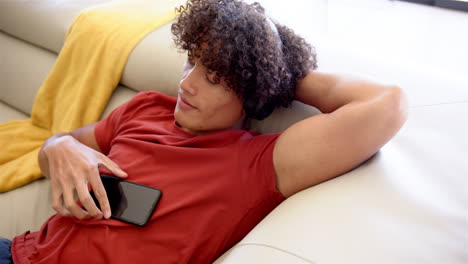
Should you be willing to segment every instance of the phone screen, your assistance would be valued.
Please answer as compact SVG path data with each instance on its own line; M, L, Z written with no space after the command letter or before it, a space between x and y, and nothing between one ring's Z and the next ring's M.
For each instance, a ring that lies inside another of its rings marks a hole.
M158 189L143 185L138 184L131 182L122 180L116 177L105 175L100 175L107 194L111 209L111 217L118 220L137 225L142 226L146 225L152 214L162 194L162 192ZM93 193L93 192L90 193L99 209L99 203Z

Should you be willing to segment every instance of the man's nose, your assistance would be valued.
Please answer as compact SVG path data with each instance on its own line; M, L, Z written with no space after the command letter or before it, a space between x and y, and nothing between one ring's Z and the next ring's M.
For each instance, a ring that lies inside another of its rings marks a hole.
M197 91L194 71L195 73L195 67L183 73L182 78L179 84L180 89L181 89L190 94L191 95L196 95Z

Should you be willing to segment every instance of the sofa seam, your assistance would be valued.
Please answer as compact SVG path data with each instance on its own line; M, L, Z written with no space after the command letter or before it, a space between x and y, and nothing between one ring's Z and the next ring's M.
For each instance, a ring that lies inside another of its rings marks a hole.
M302 256L274 246L261 243L245 242L247 243L238 244L232 249L237 248L245 246L255 246L266 247L274 250L279 251L288 255L290 255L300 259L308 263L313 264L318 264L318 262L312 261Z
M0 99L0 103L20 113L26 115L29 119L31 116L31 114L29 113L27 113L9 103L4 101L5 100Z
M0 29L0 33L4 34L4 35L14 39L22 42L29 45L47 52L52 54L57 57L61 50L63 46L63 43L58 52L52 49L39 44L33 42L17 35L13 34L10 32L3 30Z

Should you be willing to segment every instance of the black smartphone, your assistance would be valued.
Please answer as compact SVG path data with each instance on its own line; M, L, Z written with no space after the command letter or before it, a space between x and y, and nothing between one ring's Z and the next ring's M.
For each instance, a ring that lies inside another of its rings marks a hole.
M101 175L102 182L107 194L111 209L111 218L140 226L145 226L152 215L161 197L162 193L159 189L127 181L122 180L116 177L107 175ZM98 208L100 209L99 203L93 192L91 190L91 195Z

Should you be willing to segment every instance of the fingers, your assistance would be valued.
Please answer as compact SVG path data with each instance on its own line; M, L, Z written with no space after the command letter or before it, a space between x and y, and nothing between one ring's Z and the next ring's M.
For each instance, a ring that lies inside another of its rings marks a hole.
M102 214L102 213L97 207L88 190L88 188L87 184L80 184L82 185L76 187L76 191L78 195L80 201L89 216L94 218L97 219L101 219L103 215Z
M78 205L74 198L74 192L69 190L65 190L63 193L63 198L64 204L68 211L74 216L79 219L85 219L90 217L89 214Z
M107 195L101 179L98 173L98 177L94 177L90 178L90 183L92 186L95 195L99 202L101 210L105 219L109 219L111 216L111 210ZM99 166L102 166L111 171L113 175L121 178L125 178L129 175L122 170L119 166L105 155L100 155L100 161Z
M51 184L52 198L52 208L58 213L63 216L69 216L70 212L63 207L62 198L63 191L59 184L55 180L51 180Z
M63 207L62 199L63 191L62 185L57 177L50 177L51 190L52 196L52 208L58 213L63 216L69 216L70 212ZM50 169L50 174L54 176L56 172L53 166Z
M110 159L104 155L101 155L101 161L100 165L104 166L106 168L110 171L116 176L121 178L125 178L129 175L121 169L117 164Z
M49 146L46 153L49 166L49 177L51 181L52 193L52 207L60 214L64 216L74 216L80 219L92 217L97 218L110 218L111 212L108 198L100 177L98 167L102 166L106 168L116 176L122 178L127 177L127 174L115 163L103 154L88 147L75 140L66 139L56 140L55 143ZM88 183L95 194L100 206L101 211L97 206L89 192ZM78 204L76 200L76 194L78 198L81 204Z
M98 219L102 218L102 213L96 206L88 190L87 184L84 179L78 177L74 177L67 174L68 177L64 177L65 174L56 171L52 168L51 174L55 175L54 177L50 177L51 182L52 200L52 205L53 209L63 216L73 216L79 219L86 219L92 217ZM81 203L86 210L83 210L77 203L75 199L75 190ZM96 170L95 174L98 174L97 169ZM60 175L61 177L56 177Z
M94 194L98 201L101 209L101 211L105 219L109 219L111 215L111 211L110 206L108 199L107 194L102 183L102 181L98 173L98 171L96 176L89 179L93 190ZM90 196L92 204L95 206L94 202ZM89 209L85 206L87 210Z

